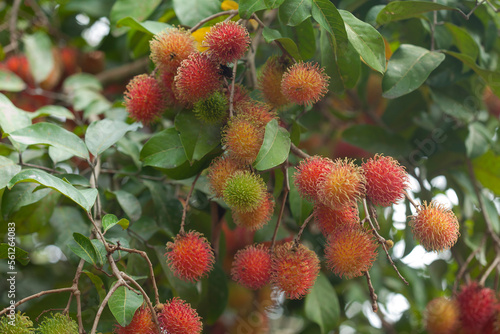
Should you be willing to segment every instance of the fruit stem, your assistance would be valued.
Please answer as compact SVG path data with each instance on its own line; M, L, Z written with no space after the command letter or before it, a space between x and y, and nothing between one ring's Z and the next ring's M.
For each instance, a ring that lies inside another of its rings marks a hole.
M233 117L234 109L234 97L235 85L235 81L237 69L237 61L235 61L233 66L232 77L231 87L229 103L229 118L231 118Z
M270 248L273 253L277 234L282 218L288 194L290 190L288 178L288 158L282 165L283 172L284 176L284 183L283 198L282 203L279 214L276 224L274 232L272 237L271 244Z
M370 296L372 303L372 309L374 313L377 313L378 312L378 308L377 299L378 299L377 295L374 290L371 280L371 278L368 271L367 271L364 273L366 277L369 290Z
M293 248L297 248L299 245L300 239L303 233L303 232L311 219L314 217L314 213L313 213L307 217L303 223L295 239L294 245Z
M184 227L187 213L187 210L189 206L189 201L194 189L196 183L201 174L202 173L198 173L196 177L193 182L189 192L186 198L186 199L183 211L180 229L179 232L181 235L185 233Z
M232 15L233 17L238 14L238 10L227 10L229 11L220 12L212 15L200 21L194 26L190 29L190 31L191 33L195 31L200 28L203 24L215 18L226 15Z
M405 189L403 192L405 196L408 200L413 206L418 212L420 209L420 205L413 200L409 195Z

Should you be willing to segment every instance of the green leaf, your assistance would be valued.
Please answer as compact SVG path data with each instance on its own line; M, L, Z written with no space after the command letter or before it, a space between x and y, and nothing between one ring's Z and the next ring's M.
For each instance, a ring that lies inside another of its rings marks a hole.
M383 8L378 15L376 20L378 24L382 25L391 22L410 18L419 16L424 13L432 11L443 10L458 10L455 8L443 5L437 3L421 1L395 1L390 3Z
M110 310L117 321L122 327L126 326L131 322L134 315L136 311L143 303L143 294L137 294L134 292L123 286L117 287L117 289L109 299L108 304Z
M303 198L300 194L298 190L295 185L294 180L293 174L296 172L295 168L289 168L288 171L290 191L289 192L289 196L290 210L294 219L299 222L303 222L311 213L313 209L313 203Z
M104 231L105 232L117 224L121 226L124 230L128 228L129 224L129 222L127 219L123 219L123 218L119 220L118 219L115 215L111 214L106 214L102 219L102 227Z
M124 211L131 220L137 220L141 217L142 213L142 209L140 204L136 197L130 193L123 190L118 190L112 193L116 195L118 202Z
M49 156L55 165L59 162L64 161L69 159L74 156L73 155L72 153L62 149L56 147L50 146L49 146L48 150Z
M107 252L104 245L101 240L93 239L91 240L90 240L96 251L97 257L97 262L99 266L103 266L106 262ZM117 252L113 254L114 257L119 258L120 256L120 251ZM127 246L122 244L122 246L127 247Z
M140 158L144 163L145 166L150 166L169 169L181 166L183 164L188 160L178 132L175 128L170 128L157 133L150 138L143 147L140 153Z
M431 95L433 100L439 107L444 113L460 120L464 122L469 122L473 119L474 115L472 114L476 111L472 111L470 107L468 107L464 100L463 101L464 96L460 96L460 91L452 95L446 95L436 90L431 90Z
M274 119L268 123L265 128L265 133L263 143L253 165L258 170L266 170L277 166L284 162L287 158L290 150L291 143L290 136L287 130L278 125L278 121Z
M73 120L75 117L73 113L65 107L53 105L47 105L38 109L34 112L30 113L28 113L28 116L32 119L44 116L59 117Z
M465 141L466 153L469 158L473 159L482 155L488 151L490 142L493 135L489 131L482 123L478 122L473 122L468 125L469 132L467 137Z
M309 59L315 56L316 50L316 42L315 31L311 20L305 20L300 24L294 27L290 28L293 34L288 34L286 35L296 42L299 51L302 59Z
M450 32L452 34L454 43L460 51L462 53L471 57L475 61L479 54L479 48L477 43L467 31L465 28L459 27L451 23L446 22L444 25Z
M268 8L263 0L240 0L239 3L239 7L238 9L240 17L244 19L248 19L254 13L261 10Z
M2 156L0 156L0 189L2 189L6 187L9 182L12 178L14 176L21 171L21 166L18 165L14 163L14 161Z
M312 16L320 25L324 29L333 36L335 54L337 55L341 52L343 48L347 47L348 42L348 38L345 26L342 17L337 9L330 1L326 0L312 0Z
M58 178L39 169L25 169L20 172L11 179L7 186L10 190L15 184L22 182L34 182L55 190L59 192L75 202L85 210L89 212L95 201L97 194L97 189L89 189L92 193L92 199L90 200L80 191L71 185Z
M0 69L0 91L17 92L19 92L23 90L27 87L26 83L19 77L14 73L6 70Z
M383 97L388 98L396 98L414 91L422 85L433 70L438 67L445 58L444 54L427 50L427 49L412 45L406 44L402 44L393 55L389 61L386 72L382 81Z
M98 156L104 152L107 149L113 145L125 135L129 131L135 131L143 126L139 123L136 123L129 125L121 121L106 119L105 119L91 123L87 129L85 136L85 142L89 150L94 156Z
M65 79L63 86L63 90L67 93L73 93L80 90L85 89L93 90L98 91L102 90L102 86L98 79L94 76L90 74L86 73L78 73L80 74L75 74Z
M262 35L267 43L270 43L274 41L279 41L282 45L290 54L294 59L298 60L302 60L302 57L296 44L292 39L286 37L282 37L280 31L266 27L263 30Z
M3 112L0 112L0 126L4 132L3 136L14 131L31 125L31 121L28 115L24 112L13 105L12 103L4 94L0 93L0 110Z
M102 303L102 302L106 296L106 291L105 286L101 278L98 276L86 270L81 271L86 274L95 286L100 299L100 303Z
M305 300L304 309L306 318L320 326L322 334L328 333L338 326L340 314L340 308L339 303L335 289L334 289L326 276L321 271L310 293L306 296Z
M481 182L483 186L491 190L498 196L500 196L500 156L496 154L491 150L483 155L473 160L473 164L476 177Z
M0 243L0 259L5 259L10 260L14 259L24 266L28 264L30 260L28 252L16 246L12 247L7 243ZM11 253L12 249L13 248L14 248L14 252L13 254ZM13 270L8 270L11 271Z
M296 26L298 25L311 16L311 8L312 10L311 0L287 0L282 3L279 8L279 17L281 22L286 25L292 26Z
M89 154L84 142L80 138L74 134L57 125L50 123L40 122L12 132L8 135L16 141L23 144L28 145L44 144L59 148L79 157L86 159L89 159Z
M97 251L89 238L79 233L74 232L73 235L74 240L77 244L70 244L69 247L76 255L92 265L97 266L99 263Z
M385 45L383 38L377 30L370 25L358 19L353 15L351 13L344 10L339 10L340 14L344 21L347 34L350 42L359 54L368 65L375 70L383 74L385 71L386 66Z
M121 19L117 22L117 26L120 27L125 26L145 33L150 35L154 35L158 34L168 28L171 28L172 26L168 24L162 22L152 21L147 20L143 22L139 22L134 18L129 16Z
M193 26L203 19L212 15L216 13L220 12L220 2L217 0L173 0L173 8L181 24L189 26Z
M283 0L264 0L265 6L267 6L267 9L272 9L277 8L285 1ZM250 0L242 0L245 2L249 3L253 2ZM240 7L242 2L241 0L240 0ZM253 1L254 2L259 2L257 1ZM265 9L264 7L263 9Z
M11 217L13 214L21 208L35 203L39 201L49 194L53 190L49 189L34 190L37 189L37 185L31 183L29 184L22 184L9 191L7 190L3 193L1 207L2 212L3 216Z
M200 304L198 306L198 310L205 323L212 324L216 322L225 309L227 304L229 293L227 282L227 277L220 264L217 262L214 266L207 279L202 280L202 291Z
M120 34L125 31L122 29L113 29L116 25L119 20L126 17L133 17L139 21L143 21L152 14L154 10L161 2L161 0L143 0L139 1L133 0L117 0L111 9L109 16L111 22L111 26L115 36Z
M29 66L35 82L39 83L47 79L54 68L55 64L52 52L52 44L48 35L41 30L39 30L32 35L24 34L23 40L25 47L25 52L28 60Z

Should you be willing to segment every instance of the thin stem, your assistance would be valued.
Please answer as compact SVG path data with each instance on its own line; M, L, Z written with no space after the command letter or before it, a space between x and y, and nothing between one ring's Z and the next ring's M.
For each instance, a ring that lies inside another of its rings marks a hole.
M404 195L417 211L420 209L420 205L413 200L409 195L407 192L408 191L404 191Z
M235 83L237 68L237 62L236 60L233 66L232 77L232 78L230 90L229 109L229 118L232 118L234 113L234 99Z
M468 265L469 265L476 255L482 249L485 244L487 240L487 235L485 234L482 239L479 246L472 252L469 255L463 264L461 264L459 271L456 276L453 288L453 291L457 291L459 283L465 273L466 273Z
M294 247L298 247L301 237L304 231L310 220L314 217L314 213L313 213L307 217L301 227L298 234L297 235L295 239L294 246Z
M125 282L121 277L117 282L108 292L106 296L99 307L91 330L91 334L95 334L96 332L97 326L98 324L103 311L109 300L116 290L121 286L125 285Z
M201 27L202 25L211 20L218 17L226 15L236 15L238 14L238 10L227 10L229 11L220 12L210 16L200 21L194 26L190 29L190 31L191 33L195 31Z
M219 219L218 205L216 202L212 201L210 202L211 220L212 233L211 238L211 243L214 251L215 259L217 259L219 254L219 250L220 238L222 226L220 218Z
M292 153L301 158L306 159L310 158L311 156L300 149L295 145L296 144L291 143L290 149Z
M368 287L372 304L372 309L374 313L377 313L378 309L377 299L378 299L377 295L375 292L372 284L370 275L368 271L367 270L364 274L367 280Z
M189 201L194 189L196 183L201 174L202 173L199 173L193 182L189 192L186 198L186 200L183 211L180 229L179 233L182 234L184 234L185 233L184 229L187 212L189 204Z
M14 308L24 303L33 299L35 299L45 295L50 294L65 292L72 292L74 288L70 287L66 287L68 288L64 288L49 290L45 290L22 299L14 304ZM9 308L6 308L1 311L0 312L0 316L4 314L8 311L9 311Z
M47 167L33 164L27 163L20 161L18 164L23 167L37 168L38 169L46 171L50 173L57 174L61 174L61 172L57 170Z
M10 41L12 46L14 50L17 50L18 46L17 25L17 20L18 14L22 1L23 0L15 0L12 6L11 15L9 23L10 35Z
M275 244L277 233L279 229L284 211L284 210L286 203L288 194L290 190L288 179L288 174L287 161L285 161L285 163L282 167L284 175L284 187L282 204L280 210L276 224L272 238L270 247L271 251L273 251Z

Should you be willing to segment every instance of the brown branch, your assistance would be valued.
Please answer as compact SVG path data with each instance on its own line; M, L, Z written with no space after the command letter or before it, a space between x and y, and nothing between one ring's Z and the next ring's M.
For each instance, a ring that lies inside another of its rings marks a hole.
M272 238L270 247L271 251L274 251L274 249L277 233L279 229L287 199L288 194L290 190L288 178L288 171L287 164L288 160L282 165L284 177L284 183L283 198L282 203L276 224Z
M484 286L485 282L487 278L493 270L494 269L495 269L500 262L500 257L497 255L494 260L488 267L485 271L483 275L481 277L478 283L480 286Z
M405 192L404 190L404 194L405 196L408 200L414 207L418 212L420 209L420 205L413 200L409 195L406 190Z
M367 280L368 287L372 304L372 309L374 313L377 313L378 309L377 299L378 299L377 295L374 290L371 280L371 278L368 271L365 271L364 274Z
M202 173L199 173L194 180L191 187L189 192L186 198L186 201L184 206L183 211L180 229L179 234L183 234L185 233L184 229L187 212L189 204L189 201L193 191L196 183L201 174Z
M38 298L45 295L50 294L65 292L72 292L74 288L70 287L66 287L68 288L64 288L49 290L45 290L22 299L14 304L14 308L30 300ZM6 308L1 311L0 312L0 316L4 314L8 311L9 311L9 308Z
M234 99L235 83L237 68L237 61L235 61L233 66L232 77L231 85L230 90L229 109L229 118L232 118L234 113Z
M310 220L314 217L314 213L313 213L307 217L303 223L295 239L294 246L294 248L297 248L299 245L300 239L304 231Z
M43 166L27 163L25 163L21 161L17 164L23 167L35 168L46 171L50 173L57 174L61 174L61 172L51 168Z
M301 158L306 159L310 158L311 156L300 149L295 145L292 143L291 142L290 150L293 154Z
M110 83L121 82L131 77L147 72L149 62L149 58L145 57L137 60L131 63L128 63L122 66L116 67L102 72L96 75L96 78L100 81L103 86L109 85Z
M460 267L459 271L456 276L453 288L453 291L457 291L459 283L465 273L466 273L468 265L469 265L476 255L483 247L487 240L487 235L484 235L479 246L472 252L469 255L465 261L465 262L460 265Z
M9 23L10 35L10 42L14 50L18 50L18 38L17 23L17 19L22 0L14 0L14 2L12 6L11 15Z
M220 12L212 15L200 21L194 26L190 29L190 31L191 33L195 31L201 27L201 26L207 22L208 22L215 18L226 15L236 15L238 14L238 10L227 10L229 11Z
M101 316L104 309L112 295L114 294L119 287L125 285L125 282L121 277L114 286L110 289L100 305L95 317L93 325L91 330L91 334L95 334Z

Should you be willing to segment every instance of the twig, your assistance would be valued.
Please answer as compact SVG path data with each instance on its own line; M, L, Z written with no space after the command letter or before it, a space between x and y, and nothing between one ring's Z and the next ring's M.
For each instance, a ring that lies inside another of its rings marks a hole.
M372 304L372 309L374 313L377 313L378 309L377 299L378 299L377 295L374 290L371 280L371 278L368 271L364 271L366 272L364 273L367 280L368 287Z
M218 258L220 238L222 226L220 218L219 219L218 204L214 201L210 201L211 221L212 233L211 238L211 242L214 253L216 259Z
M226 15L236 15L238 14L238 10L227 10L229 11L220 12L212 15L200 21L194 26L190 29L190 31L191 33L195 31L201 27L204 24L209 21L210 21L215 18Z
M12 46L14 50L18 50L18 45L17 24L17 19L22 0L15 0L12 6L11 15L9 23L10 35L10 41Z
M46 171L50 173L57 174L61 174L61 172L51 168L43 166L27 163L25 163L21 161L21 162L18 163L20 166L25 167L35 168Z
M292 153L301 158L306 159L310 158L311 156L300 149L297 146L292 143L291 144L290 149Z
M237 68L237 61L235 61L233 66L232 77L231 85L230 90L229 109L229 118L232 118L234 113L234 99L235 83Z
M418 212L420 209L420 205L413 200L409 195L405 189L404 194L405 196L408 200L413 206Z
M99 322L101 316L104 309L112 295L116 292L117 289L125 284L125 282L121 277L117 282L108 292L106 296L99 307L98 311L97 311L91 331L91 334L95 334L96 332L97 326Z
M30 300L38 298L45 295L50 294L65 292L72 292L74 288L70 287L66 287L68 288L64 288L49 290L45 290L22 299L14 304L14 308ZM1 311L0 312L0 316L4 314L8 311L9 311L9 308L6 308Z
M463 264L461 264L459 272L457 273L453 287L453 291L457 291L459 283L463 276L467 270L468 265L469 265L476 255L483 247L487 240L487 235L485 234L482 239L479 246L472 252L469 255Z
M148 67L149 58L145 57L130 63L114 68L104 71L96 75L96 78L100 81L103 86L116 82L122 82L127 79L136 75L146 72Z
M478 283L480 286L484 286L484 284L487 278L492 271L500 262L500 257L498 256L496 256L494 260L489 266L484 273L480 279Z
M273 252L277 234L284 211L288 194L290 190L288 178L288 171L287 164L288 158L282 166L283 170L284 178L284 183L283 198L282 203L276 224L272 238L270 248Z
M433 11L433 20L430 25L431 37L431 51L434 51L435 47L435 28L437 21L437 11ZM432 0L433 3L436 3L436 0Z
M189 204L189 201L193 191L196 183L201 174L202 173L199 173L193 182L189 192L186 198L186 201L184 206L183 211L180 229L179 234L184 234L185 232L184 228L185 224L186 217Z
M303 223L295 239L294 245L294 249L295 248L299 246L300 239L304 231L310 220L314 217L314 213L313 213L307 217Z

